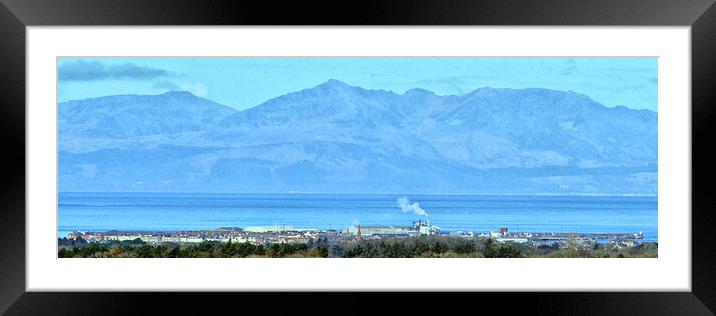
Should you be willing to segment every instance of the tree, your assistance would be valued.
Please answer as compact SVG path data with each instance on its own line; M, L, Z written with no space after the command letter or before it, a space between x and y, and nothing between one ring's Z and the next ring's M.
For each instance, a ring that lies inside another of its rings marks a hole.
M490 238L488 238L484 243L483 245L482 252L485 258L495 258L499 257L498 249L497 248L498 246L496 245L494 240Z

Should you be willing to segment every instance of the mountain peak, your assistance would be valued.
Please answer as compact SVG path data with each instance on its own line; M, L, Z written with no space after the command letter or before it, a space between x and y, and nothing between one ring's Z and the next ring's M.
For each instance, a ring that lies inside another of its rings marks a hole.
M340 88L351 87L351 86L343 82L336 79L330 79L325 82L315 87L318 88Z
M506 89L482 88L469 95L440 96L423 89L412 89L400 95L384 90L370 90L329 79L320 86L283 95L243 111L236 111L187 92L174 91L158 96L113 96L69 103L58 109L58 185L62 190L149 191L253 191L276 192L283 190L317 191L335 193L426 192L533 194L537 193L614 194L635 193L656 195L658 186L658 122L656 113L637 112L622 108L603 110L597 102L576 97L572 93L534 89Z
M435 93L431 91L425 89L419 88L414 88L409 90L404 93L405 96L426 96L435 95Z
M189 91L183 90L173 90L157 95L159 96L163 96L182 97L196 97L194 94Z

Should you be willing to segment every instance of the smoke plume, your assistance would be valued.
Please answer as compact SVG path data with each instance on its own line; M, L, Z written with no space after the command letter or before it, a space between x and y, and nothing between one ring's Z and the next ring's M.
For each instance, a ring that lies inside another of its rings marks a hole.
M404 213L412 212L418 215L423 216L427 216L427 215L426 211L421 208L417 202L413 203L410 203L410 201L405 195L397 200L397 204L401 209Z

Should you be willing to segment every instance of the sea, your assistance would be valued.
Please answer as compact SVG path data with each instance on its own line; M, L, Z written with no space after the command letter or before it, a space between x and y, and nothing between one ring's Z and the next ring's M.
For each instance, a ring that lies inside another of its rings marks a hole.
M645 241L658 241L658 197L610 196L549 196L406 194L302 194L296 193L276 194L192 193L105 193L63 192L58 195L58 237L65 237L72 231L90 231L97 232L113 230L132 231L166 231L214 229L222 227L239 227L281 225L303 228L330 229L341 230L354 225L371 226L376 225L409 226L416 220L430 218L431 224L449 232L489 232L505 227L514 232L597 233L643 233ZM411 211L405 212L397 203L403 197L416 204L428 214L423 216Z

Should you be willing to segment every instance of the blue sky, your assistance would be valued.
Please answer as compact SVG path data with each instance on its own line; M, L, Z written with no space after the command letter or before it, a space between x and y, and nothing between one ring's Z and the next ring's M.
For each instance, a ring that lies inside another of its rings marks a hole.
M443 95L465 94L482 87L505 88L545 88L582 93L609 107L623 105L631 108L657 110L658 58L413 58L330 58L326 57L304 58L253 58L60 58L58 66L58 97L60 102L69 100L121 94L158 94L172 90L184 90L240 110L255 106L269 99L291 92L313 87L332 78L369 89L382 89L402 93L413 88L422 88Z

